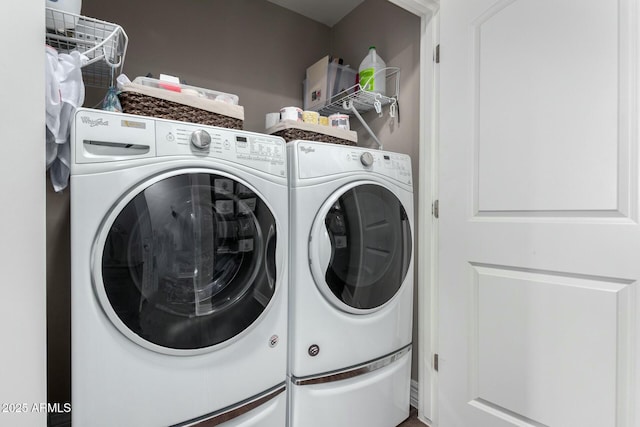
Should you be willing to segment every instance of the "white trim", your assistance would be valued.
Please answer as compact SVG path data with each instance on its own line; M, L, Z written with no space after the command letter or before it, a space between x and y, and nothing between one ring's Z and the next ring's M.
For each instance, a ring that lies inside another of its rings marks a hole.
M439 0L388 0L392 3L420 17L431 16L439 7Z
M417 408L419 404L419 383L415 380L411 380L410 391L410 405L415 408Z
M418 265L418 352L418 382L422 387L419 394L418 414L421 419L432 418L434 408L431 387L434 377L430 362L433 351L431 343L433 334L430 296L433 283L430 279L431 264L433 259L431 230L434 223L431 208L434 200L431 189L431 183L434 178L431 171L432 155L431 137L432 131L432 124L420 119L419 180L419 206L417 223L419 224L418 234L418 252L421 259ZM421 18L421 63L420 84L421 90L420 111L421 117L428 117L433 114L432 105L429 101L431 93L434 67L432 35L429 30L431 26L431 16Z
M422 405L429 405L431 411L428 413L419 411L419 419L424 422L428 422L430 426L438 426L438 377L432 366L433 355L438 353L438 333L439 329L438 316L438 247L439 243L438 222L432 219L430 228L423 230L424 240L429 233L430 255L430 268L429 275L424 282L428 284L428 290L425 290L420 302L424 311L429 307L429 316L425 315L423 322L429 321L430 328L420 333L419 340L428 342L429 351L423 359L423 365L419 368L430 381L422 386L429 389L429 402L422 401ZM438 166L439 150L439 68L434 65L432 69L431 81L432 87L431 92L432 96L431 103L431 121L432 125L430 137L432 143L429 145L431 158L429 163L424 163L429 165L429 175L431 179L429 190L433 201L439 199L438 188L439 164ZM440 20L438 11L436 11L431 22L431 30L433 51L440 42L439 35Z
M437 81L437 73L433 58L433 54L438 38L437 12L439 8L439 0L388 0L392 3L416 15L421 18L420 55L420 74L419 127L419 178L418 216L415 223L419 225L418 232L418 252L419 256L417 280L418 286L418 348L413 357L418 357L418 380L415 385L418 392L411 404L417 403L418 417L423 423L435 418L437 406L437 379L431 364L432 355L435 351L437 340L437 297L437 225L431 214L431 206L437 195L437 108L438 104Z
M411 380L410 389L410 404L413 408L417 408L419 404L419 394L420 386L418 382L414 380ZM418 419L423 423L428 426L433 426L432 421L422 416L419 416Z

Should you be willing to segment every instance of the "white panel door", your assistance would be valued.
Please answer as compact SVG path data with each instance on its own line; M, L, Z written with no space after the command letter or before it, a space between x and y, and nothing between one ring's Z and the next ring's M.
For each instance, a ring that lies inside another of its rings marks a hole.
M439 299L439 391L437 420L440 427L550 426L555 427L640 427L640 376L639 313L640 246L638 164L638 0L442 0L441 5L441 55Z

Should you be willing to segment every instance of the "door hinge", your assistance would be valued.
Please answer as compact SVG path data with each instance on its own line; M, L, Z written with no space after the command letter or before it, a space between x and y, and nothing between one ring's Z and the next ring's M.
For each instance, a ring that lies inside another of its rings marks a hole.
M435 200L433 203L432 208L432 213L435 218L439 218L439 200Z
M439 367L439 358L438 354L434 354L433 361L433 367L435 371L438 371Z
M439 64L440 62L440 46L438 43L435 48L434 60L436 64Z

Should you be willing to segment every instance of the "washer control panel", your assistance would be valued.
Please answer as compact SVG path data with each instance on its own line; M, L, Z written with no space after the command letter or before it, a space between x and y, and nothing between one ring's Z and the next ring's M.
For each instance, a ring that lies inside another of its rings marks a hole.
M156 148L158 156L196 155L216 158L238 163L275 175L282 177L286 176L285 142L282 138L268 135L264 135L251 132L198 125L189 123L179 123L167 121L156 121Z
M76 112L72 129L72 164L102 163L139 160L157 157L184 156L195 158L213 158L240 164L279 177L286 177L286 148L284 139L280 137L250 132L196 124L90 109L80 108Z

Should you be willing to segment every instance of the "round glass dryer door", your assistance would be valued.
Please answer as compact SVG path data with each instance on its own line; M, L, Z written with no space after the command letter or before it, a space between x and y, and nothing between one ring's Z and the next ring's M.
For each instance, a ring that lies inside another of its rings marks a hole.
M275 260L276 222L266 204L248 187L226 176L203 173L190 173L166 177L146 187L117 207L101 251L101 281L96 281L101 302L110 316L115 314L122 324L115 323L125 335L144 346L183 350L203 349L229 340L249 327L264 311L275 292L276 272Z
M408 216L400 200L389 190L379 185L366 183L354 186L328 200L319 212L312 230L310 245L311 270L317 285L327 299L343 310L354 313L360 313L364 310L373 310L379 308L392 299L400 289L408 271L411 258L412 239Z

